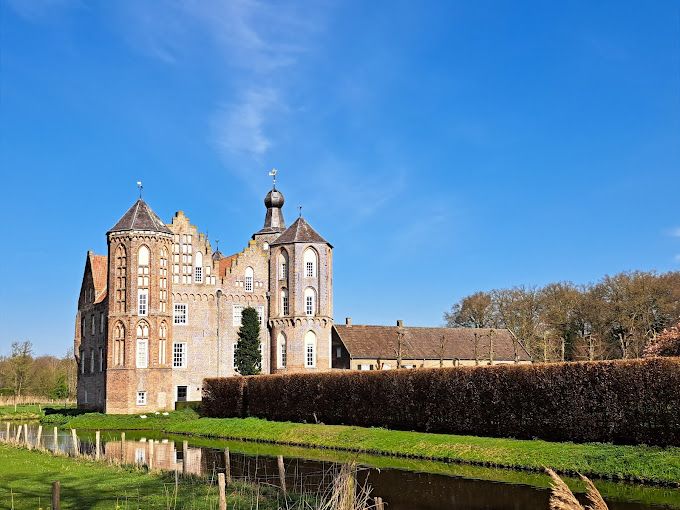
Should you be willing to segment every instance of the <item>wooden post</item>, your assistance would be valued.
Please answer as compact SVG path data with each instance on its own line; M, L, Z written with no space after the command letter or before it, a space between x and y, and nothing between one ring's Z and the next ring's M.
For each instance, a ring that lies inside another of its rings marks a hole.
M149 470L153 470L154 450L154 441L155 440L151 439L148 444L149 444L149 455L148 466Z
M78 440L76 432L76 429L71 429L73 442L73 446L74 456L78 457L80 453L79 450Z
M18 443L20 440L22 430L22 426L20 424L17 428L17 431L15 441L16 442Z
M60 482L55 480L52 484L52 510L60 510Z
M121 464L125 464L125 436L126 436L125 432L121 432Z
M230 460L230 452L228 447L224 449L225 463L225 473L226 481L227 485L231 484Z
M100 460L100 452L101 454L100 445L100 432L98 429L96 432L96 441L95 458L96 460Z
M286 492L285 471L284 463L283 458L283 457L284 456L280 455L278 457L278 464L279 476L281 489L285 495Z
M39 449L41 448L42 430L42 425L39 425L36 441L35 446Z
M378 510L384 510L384 508L383 501L381 497L376 497L375 499L374 497L375 505L375 509Z
M183 459L182 474L185 475L187 474L188 454L188 441L184 440L183 443Z
M23 425L24 429L24 442L28 449L32 448L31 447L29 440L27 423Z
M54 438L54 446L53 451L56 453L58 450L58 430L56 426L55 426L53 430Z
M218 479L219 501L219 510L226 510L226 505L225 482L225 473L218 473Z

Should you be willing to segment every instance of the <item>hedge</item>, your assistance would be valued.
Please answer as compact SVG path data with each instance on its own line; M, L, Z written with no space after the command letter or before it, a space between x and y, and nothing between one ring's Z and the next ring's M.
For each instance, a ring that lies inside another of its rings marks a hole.
M360 372L356 371L204 379L203 415L214 417L256 417L276 421L313 422L457 434L525 439L539 438L550 441L607 442L619 444L680 445L680 358L654 358L643 360L627 360L529 365L506 365Z

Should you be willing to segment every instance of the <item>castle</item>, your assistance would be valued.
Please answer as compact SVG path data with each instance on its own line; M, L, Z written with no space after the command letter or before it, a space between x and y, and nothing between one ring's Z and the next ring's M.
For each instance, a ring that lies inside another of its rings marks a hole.
M177 401L200 400L203 378L235 375L234 355L243 308L252 306L259 313L263 373L331 370L332 282L332 247L301 216L287 229L282 212L285 197L274 187L265 197L266 214L263 228L256 232L242 252L226 257L212 248L208 238L180 211L166 225L141 197L107 233L108 256L88 252L78 306L74 344L78 368L78 407L101 409L108 413L152 412L173 407Z
M97 409L110 413L142 413L174 408L176 402L201 399L203 378L236 376L234 357L243 308L252 307L259 313L263 373L310 372L337 369L371 370L507 363L531 363L530 355L508 331L465 328L407 328L398 320L396 327L352 325L348 317L344 326L333 325L332 248L301 216L287 229L282 212L284 198L275 183L265 198L266 214L263 228L253 234L244 251L227 257L212 248L206 235L198 231L181 210L166 225L141 197L107 233L108 255L88 253L79 297L74 344L78 366L77 407Z

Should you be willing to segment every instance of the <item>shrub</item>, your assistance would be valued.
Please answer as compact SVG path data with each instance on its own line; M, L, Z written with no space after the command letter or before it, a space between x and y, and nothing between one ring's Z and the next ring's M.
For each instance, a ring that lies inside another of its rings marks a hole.
M313 422L484 436L526 439L539 438L551 441L608 442L623 444L680 445L680 358L653 358L644 360L628 360L530 365L506 365L364 372L337 372L206 379L204 385L203 415L217 417L255 417L278 421Z

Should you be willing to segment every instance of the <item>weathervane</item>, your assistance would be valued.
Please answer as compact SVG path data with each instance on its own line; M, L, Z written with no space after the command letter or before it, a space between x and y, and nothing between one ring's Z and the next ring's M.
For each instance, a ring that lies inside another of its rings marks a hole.
M276 171L275 167L268 175L273 177L273 188L275 191L276 177L277 169Z
M137 183L139 190L140 196L140 200L142 197L142 191L143 187L141 181L138 181Z
M219 251L219 238L217 238L216 241L216 251Z
M301 215L302 205L300 205L298 206L299 210L299 217L301 217Z

